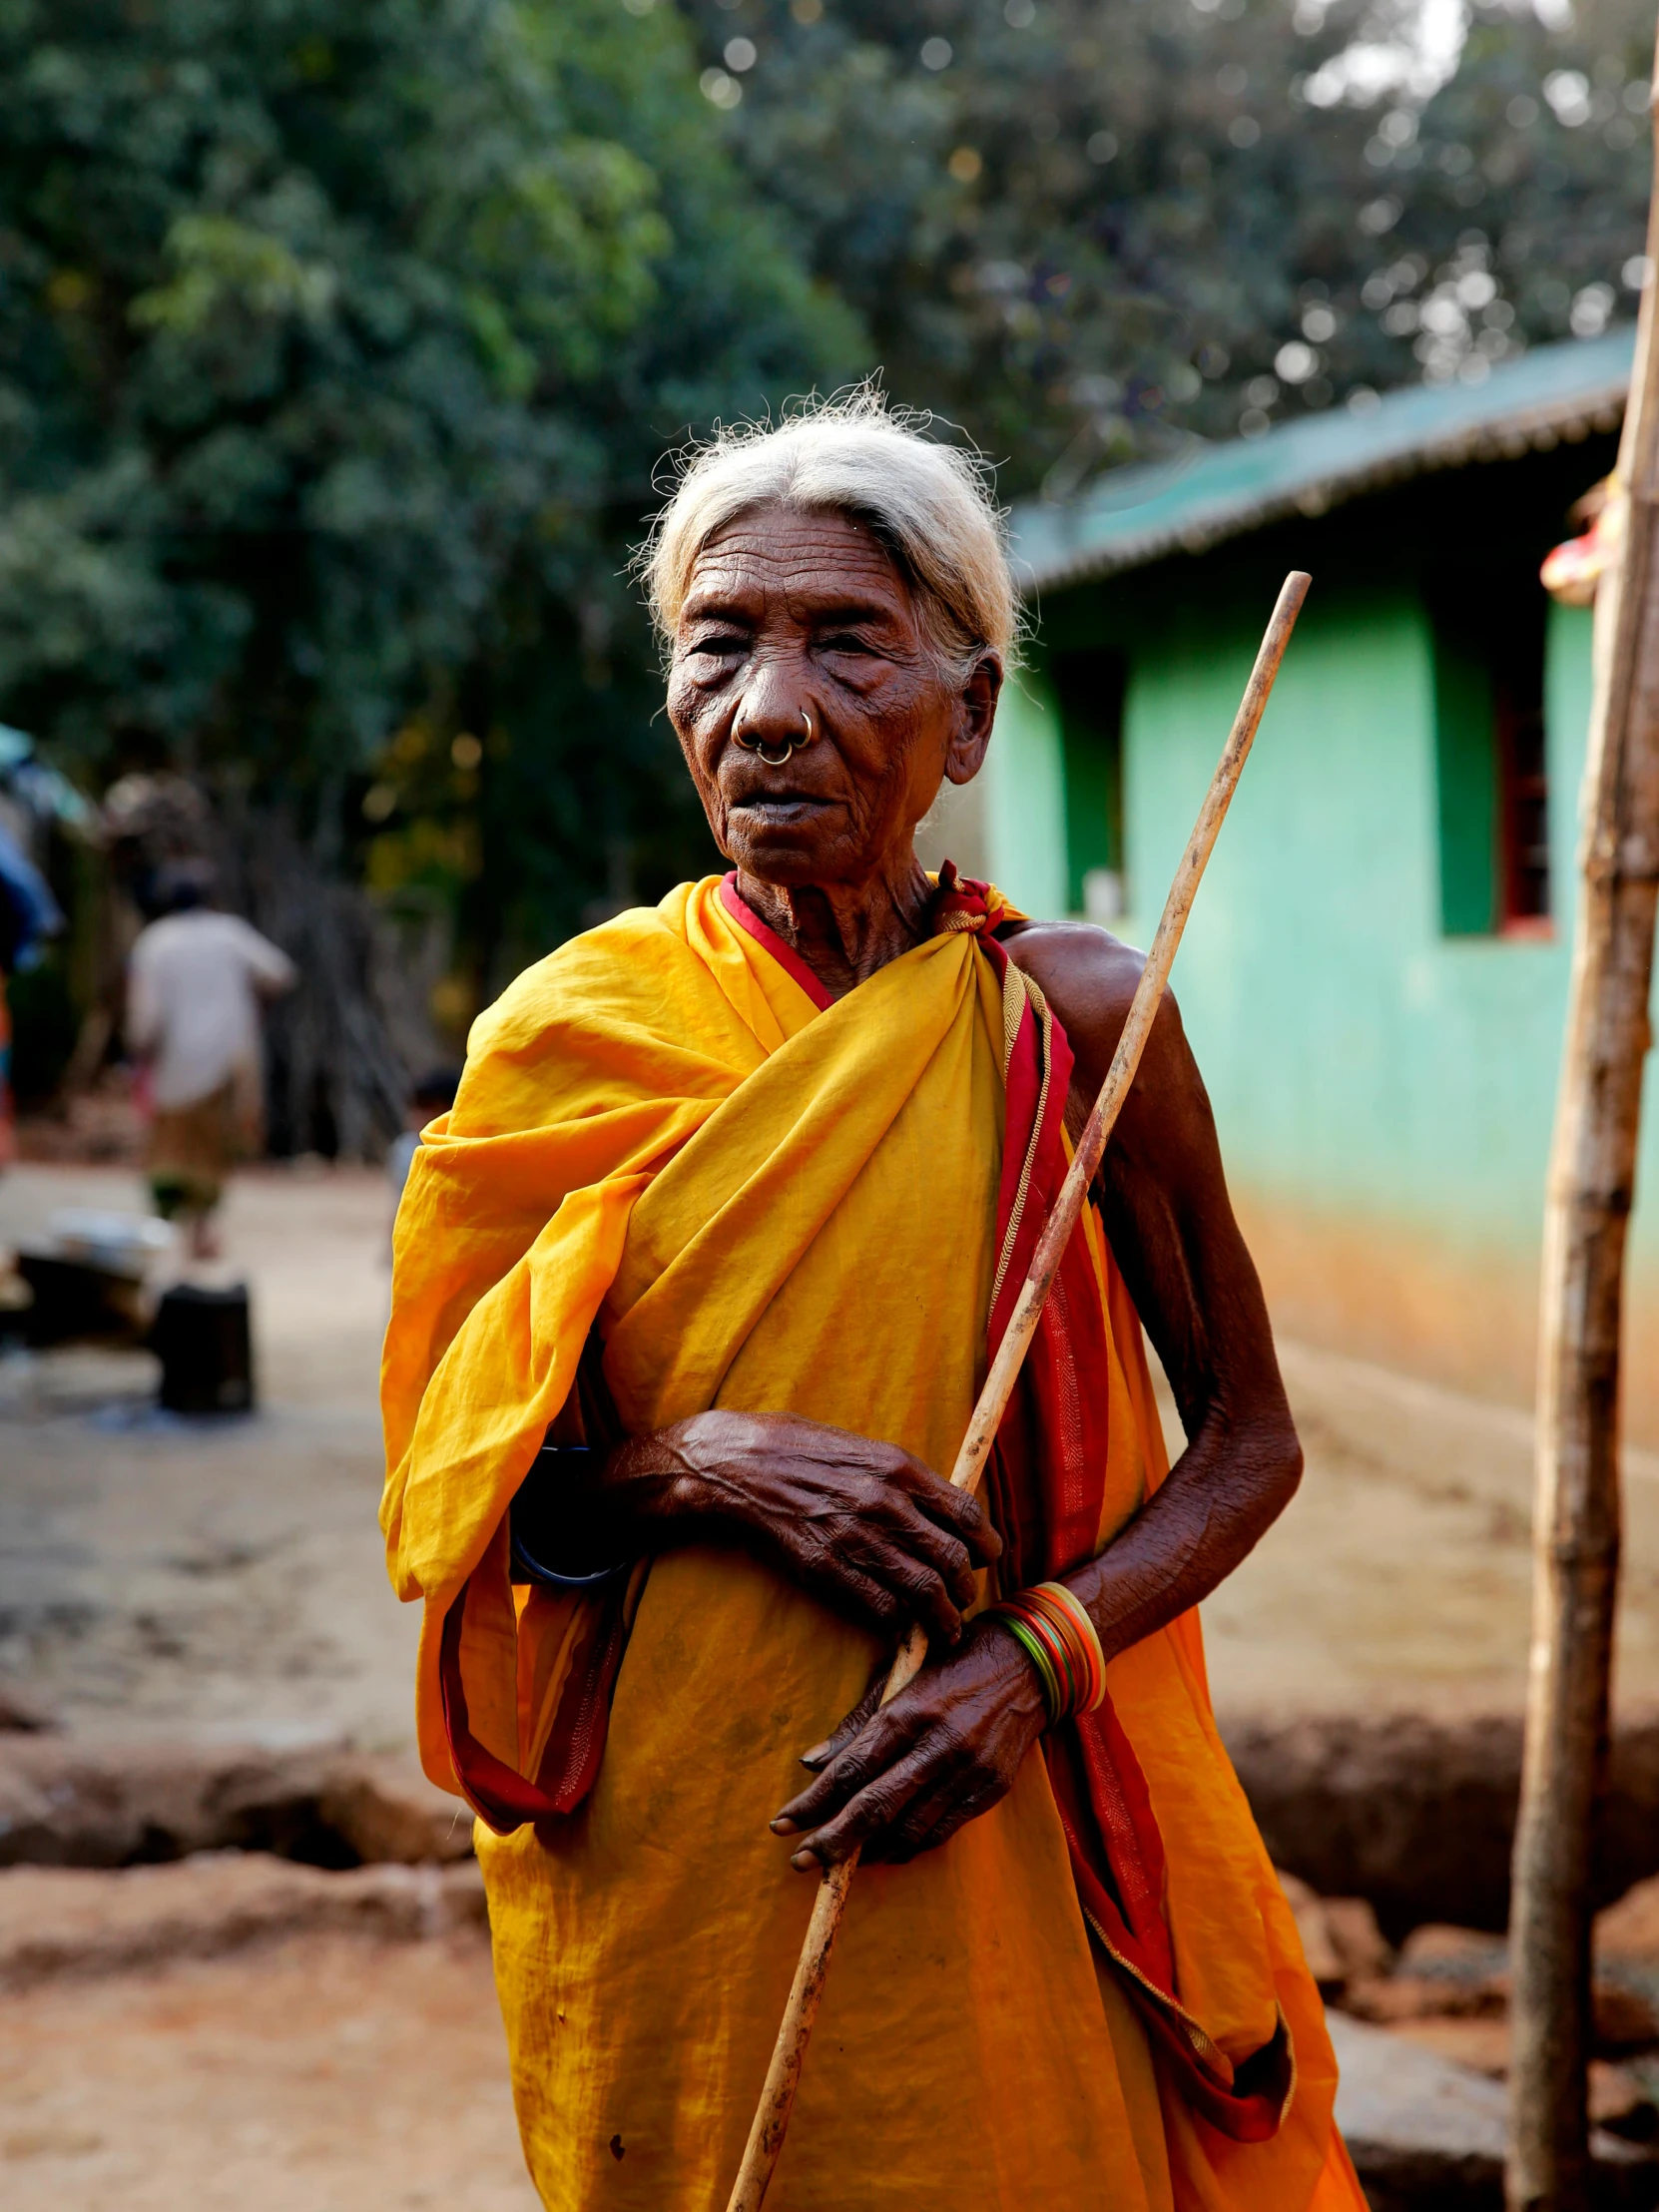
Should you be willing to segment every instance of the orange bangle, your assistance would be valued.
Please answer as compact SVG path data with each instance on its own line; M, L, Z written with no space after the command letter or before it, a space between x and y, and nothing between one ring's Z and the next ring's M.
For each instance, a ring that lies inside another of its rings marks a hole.
M1035 1667L1042 1682L1052 1724L1071 1715L1094 1711L1105 1697L1105 1662L1097 1631L1081 1601L1062 1583L1051 1581L1036 1585L989 1609L992 1616L1003 1619Z

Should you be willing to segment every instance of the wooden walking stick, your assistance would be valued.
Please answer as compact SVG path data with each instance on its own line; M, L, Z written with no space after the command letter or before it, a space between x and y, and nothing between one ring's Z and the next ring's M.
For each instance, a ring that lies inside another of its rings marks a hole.
M1620 1529L1618 1394L1624 1247L1633 1194L1659 882L1659 350L1655 330L1655 258L1659 256L1659 163L1631 384L1611 502L1624 512L1604 511L1599 527L1612 552L1596 586L1594 676L1586 763L1573 959L1562 1067L1545 1198L1538 1375L1532 1642L1511 1913L1513 1990L1507 2202L1512 2212L1581 2212L1590 2200L1586 2084L1589 2050L1590 1921L1593 1827L1604 1767Z
M1294 571L1283 585L1229 738L1173 883L1112 1061L1038 1245L1024 1287L970 1418L950 1479L953 1486L972 1491L976 1486L1049 1290L1141 1058L1200 881L1245 764L1311 578ZM855 1853L825 1872L728 2212L759 2212L783 2146L795 2094L857 1858ZM893 1663L880 1702L887 1703L914 1678L927 1657L926 1632L913 1626Z

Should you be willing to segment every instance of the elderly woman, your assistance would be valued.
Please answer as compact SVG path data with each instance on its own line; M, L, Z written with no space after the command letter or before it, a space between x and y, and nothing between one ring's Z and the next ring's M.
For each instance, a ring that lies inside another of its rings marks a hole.
M1363 2203L1332 2121L1335 2065L1292 1921L1213 1726L1195 1605L1245 1554L1294 1492L1301 1464L1259 1286L1230 1209L1205 1091L1168 1003L998 1438L981 1506L942 1481L1134 989L1139 958L1093 926L1028 922L990 887L923 872L912 837L939 791L981 767L1015 636L1014 602L995 512L970 461L898 424L870 397L721 439L693 460L653 534L645 574L670 659L669 712L729 872L617 917L533 966L476 1025L455 1109L426 1132L402 1207L383 1382L389 1473L383 1518L395 1587L425 1602L417 1713L426 1771L474 1808L527 2162L548 2207L720 2212L736 2171L823 1865L861 1847L863 1860L770 2204L779 2212L931 2212L954 2204L1063 2212L1357 2212ZM921 1619L932 1656L911 1687L878 1715L870 1692L907 1621ZM1169 1375L1190 1440L1168 1469L1142 1349L1143 1320Z

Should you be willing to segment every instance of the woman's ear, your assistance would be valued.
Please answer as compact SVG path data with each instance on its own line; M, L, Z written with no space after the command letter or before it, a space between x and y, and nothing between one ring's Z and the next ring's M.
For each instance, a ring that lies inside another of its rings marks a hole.
M944 769L945 779L955 785L965 785L977 774L985 759L1003 679L1001 659L989 650L978 659L959 696L954 724L947 751Z

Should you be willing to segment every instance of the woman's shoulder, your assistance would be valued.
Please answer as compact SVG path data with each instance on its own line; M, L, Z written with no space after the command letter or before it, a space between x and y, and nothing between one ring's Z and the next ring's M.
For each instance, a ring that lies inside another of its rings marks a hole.
M1145 964L1145 955L1095 923L1075 920L1048 921L1021 920L1006 925L997 934L1012 961L1036 982L1069 1030L1075 1026L1121 1028Z
M737 1018L699 945L697 923L722 880L715 876L674 887L656 906L631 906L565 941L522 972L473 1023L467 1056L605 1057L619 1038L635 1049L727 1059L731 1056Z
M474 1022L468 1036L465 1070L448 1126L451 1138L490 1136L582 1120L646 1098L675 1094L685 1086L676 1079L689 1048L695 1052L698 1024L681 1013L696 977L680 975L683 951L652 909L631 909L567 941L522 972Z
M469 1039L469 1057L484 1052L521 1049L539 1039L551 1045L562 1037L661 1015L666 1001L671 1004L686 950L656 907L633 907L623 911L565 941L521 972L475 1020Z
M1074 1055L1073 1100L1080 1113L1087 1111L1106 1076L1146 963L1146 955L1095 924L1082 921L1030 923L1008 931L1003 938L1009 957L1038 984L1063 1026ZM1147 1110L1173 1129L1192 1108L1209 1111L1173 993L1166 987L1154 1018L1144 1058L1119 1127L1126 1134Z

